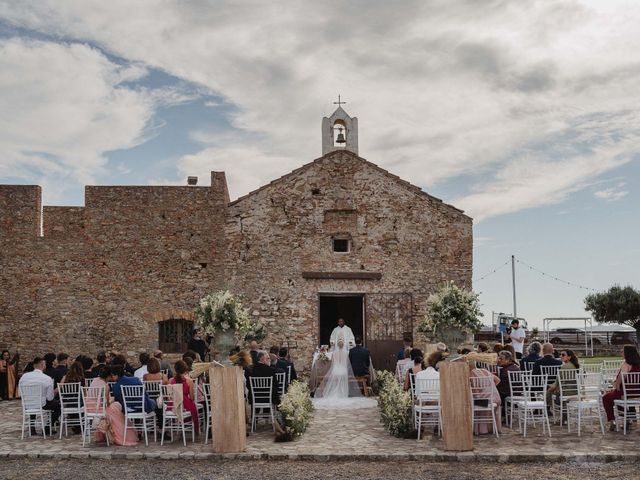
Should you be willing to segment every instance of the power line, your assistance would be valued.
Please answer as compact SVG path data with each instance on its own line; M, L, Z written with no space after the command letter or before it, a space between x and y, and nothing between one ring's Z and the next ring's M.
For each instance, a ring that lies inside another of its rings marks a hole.
M481 281L497 272L498 271L508 264L509 264L510 260L507 260L506 262L487 273L481 277L478 278L473 280L473 282L477 282Z
M571 286L585 290L592 291L596 291L596 289L561 279L551 274L549 274L530 265L516 258L516 262L517 262L527 267L531 270L536 272L548 278L550 278L558 282Z

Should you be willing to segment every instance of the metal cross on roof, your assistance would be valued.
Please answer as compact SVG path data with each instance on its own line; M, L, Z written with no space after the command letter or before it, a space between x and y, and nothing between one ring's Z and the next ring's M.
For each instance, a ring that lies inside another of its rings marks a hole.
M338 95L338 100L337 102L333 102L333 104L336 104L340 106L340 105L348 103L346 102L341 101L341 95Z

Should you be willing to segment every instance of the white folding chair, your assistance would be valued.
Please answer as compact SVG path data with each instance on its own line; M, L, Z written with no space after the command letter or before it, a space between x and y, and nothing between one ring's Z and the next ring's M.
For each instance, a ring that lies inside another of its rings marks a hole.
M623 362L623 359L620 359L616 360L603 360L602 365L603 363L603 368L608 369L615 369L616 371L620 370L621 367Z
M616 378L621 368L611 368L603 366L602 373L602 378L603 382L602 389L604 391L612 388Z
M280 398L284 395L286 388L286 372L280 372L276 373L276 375L277 380L278 384L278 391Z
M211 387L210 383L204 383L203 387L204 391L205 402L206 408L206 413L205 436L205 444L207 444L212 425L212 419L211 414L212 416L211 397Z
M24 439L25 427L31 437L31 428L41 427L44 439L46 435L45 427L48 426L50 431L52 430L52 421L51 412L43 409L42 403L43 395L43 387L40 385L24 385L19 387L23 414L21 439Z
M530 418L534 427L537 419L541 421L543 428L543 436L546 430L551 437L551 433L547 409L546 390L548 380L546 375L531 375L525 377L523 398L516 401L517 405L517 409L519 429L526 438L528 422Z
M511 429L515 409L518 401L523 399L524 393L524 386L523 371L508 371L509 386L510 392L509 396L505 398L505 411L508 415L508 425Z
M287 368L287 386L291 384L292 366L293 365L288 365Z
M441 434L442 426L442 421L440 403L440 384L439 379L418 379L415 382L415 402L413 405L413 411L415 426L418 433L417 439L420 440L422 427L424 425L435 425L438 429L438 433Z
M601 400L602 374L598 373L579 372L576 377L578 390L578 398L568 402L567 407L567 424L569 434L571 430L572 413L575 413L575 419L577 423L578 436L581 436L581 428L583 420L592 420L597 419L600 425L601 433L604 434L604 424L602 419L603 411Z
M201 390L203 383L201 377L197 377L197 378L193 380L194 384L194 400L198 413L198 419L200 430L201 432L205 425L205 417L204 413L205 411L205 407L202 403L203 401L202 397L204 396Z
M84 381L84 387L89 387L93 381L95 379L93 378L85 378Z
M106 387L82 387L81 392L83 403L83 416L84 420L83 435L83 446L85 446L86 438L89 437L89 444L91 441L91 433L92 425L97 422L106 417ZM107 436L107 446L110 444Z
M541 366L541 374L547 376L548 380L547 379L548 385L552 385L555 381L557 377L557 373L560 368L560 365L549 365L545 366Z
M142 381L145 387L145 391L150 398L157 401L157 400L161 395L161 389L162 381Z
M275 432L274 412L272 402L272 388L276 388L272 385L273 377L249 377L252 402L252 422L251 431L255 432L256 423L258 419L263 418L270 420Z
M601 374L603 369L603 363L599 362L601 363L584 363L580 365L580 371L586 373L594 373Z
M83 411L81 397L81 382L75 383L59 383L58 388L60 404L60 432L59 437L61 440L64 428L65 436L68 436L68 425L80 427L82 435L84 436L84 422L82 417Z
M578 393L577 376L580 370L576 369L559 369L557 375L557 383L558 387L554 393L555 400L553 401L552 410L554 417L554 423L559 419L560 425L564 425L564 418L567 411L567 406L569 401L576 400L578 399Z
M124 439L126 437L127 430L129 426L129 420L131 420L131 425L137 431L142 430L144 433L145 443L148 447L148 431L152 429L154 437L154 442L157 441L157 435L155 417L155 412L145 412L145 392L144 385L121 385L122 395L124 404L123 408L125 416L125 420Z
M495 411L498 406L492 399L492 391L495 387L495 383L493 377L470 377L469 382L471 394L472 412L472 425L478 424L491 423L495 436L499 437L498 429ZM516 397L508 397L512 399L512 407Z
M173 432L182 432L183 444L186 447L186 432L190 430L192 435L192 442L195 442L195 431L194 420L191 415L191 413L183 408L180 416L177 415L174 409L173 393L174 389L180 389L179 395L182 393L182 384L176 384L172 385L162 385L161 388L163 415L163 422L161 436L161 445L163 445L164 438L167 426L173 442ZM191 419L191 423L185 421Z
M617 432L619 427L620 414L619 409L622 409L623 432L626 436L628 421L634 420L638 421L640 418L640 373L634 372L621 373L622 393L622 398L614 401L614 410L616 429ZM631 413L630 408L634 408L635 412Z
M487 364L485 368L493 374L499 377L500 375L501 367L497 365L491 364Z

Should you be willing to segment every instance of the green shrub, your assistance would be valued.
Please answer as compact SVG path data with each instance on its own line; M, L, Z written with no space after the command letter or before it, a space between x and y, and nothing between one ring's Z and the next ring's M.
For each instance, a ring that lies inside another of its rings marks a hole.
M283 430L276 438L277 441L290 441L304 433L308 427L313 409L313 405L310 396L309 386L305 382L295 381L290 384L286 394L282 397L281 402L278 408L278 422Z
M379 389L378 404L382 422L386 430L395 437L403 438L412 435L415 429L411 417L411 409L412 405L410 393L403 391L395 377L391 372L385 371L378 371L378 380Z

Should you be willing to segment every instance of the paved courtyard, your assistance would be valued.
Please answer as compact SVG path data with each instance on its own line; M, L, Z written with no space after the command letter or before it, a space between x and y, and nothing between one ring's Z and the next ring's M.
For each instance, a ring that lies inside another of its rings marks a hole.
M275 443L269 426L262 425L257 433L249 436L247 450L244 454L220 455L212 453L212 445L203 445L203 436L194 444L188 442L185 448L179 440L163 445L151 442L149 446L119 447L92 444L83 448L80 434L58 439L35 437L20 439L21 412L19 402L0 402L0 457L99 458L221 458L234 458L284 460L310 460L321 461L333 459L354 460L405 460L418 459L432 461L456 460L461 461L481 460L507 462L542 461L562 461L567 460L587 462L634 461L640 460L640 433L635 427L626 437L620 432L607 432L603 435L588 427L581 437L558 426L552 426L553 438L543 436L540 428L531 429L527 437L505 428L499 439L492 436L475 437L473 452L457 453L443 451L442 440L429 434L419 441L412 439L399 439L388 435L381 425L376 407L353 410L316 410L307 433L292 443Z

